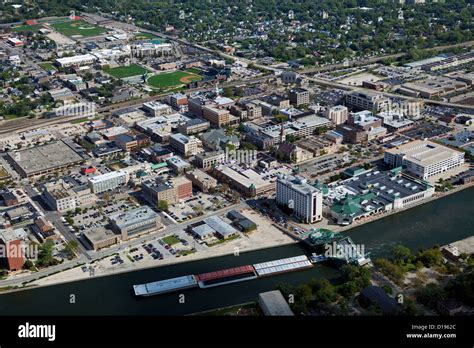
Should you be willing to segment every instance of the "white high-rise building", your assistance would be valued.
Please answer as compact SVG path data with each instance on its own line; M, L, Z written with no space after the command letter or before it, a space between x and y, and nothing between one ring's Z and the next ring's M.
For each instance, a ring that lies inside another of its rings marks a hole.
M307 223L313 223L322 220L322 207L323 197L321 191L307 183L304 178L288 175L282 175L277 179L276 186L276 203L280 205L284 205L293 210L293 214L304 222Z
M344 106L340 105L338 105L327 109L326 117L329 119L336 125L342 124L346 122L348 118L348 108Z

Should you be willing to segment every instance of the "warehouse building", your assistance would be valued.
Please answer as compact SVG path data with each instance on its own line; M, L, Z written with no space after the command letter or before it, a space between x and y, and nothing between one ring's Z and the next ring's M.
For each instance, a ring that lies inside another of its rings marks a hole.
M66 144L62 141L57 141L57 142L13 152L7 153L7 159L18 173L24 178L29 178L37 176L45 175L64 170L70 167L78 164L83 161L82 157L79 155Z

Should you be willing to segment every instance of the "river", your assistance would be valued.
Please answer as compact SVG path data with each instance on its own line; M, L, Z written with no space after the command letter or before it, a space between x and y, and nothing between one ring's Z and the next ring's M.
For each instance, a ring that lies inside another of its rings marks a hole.
M196 274L221 269L299 255L309 251L302 246L297 244L239 254L239 256L227 256L167 266L63 284L10 293L0 295L0 315L177 315L188 314L255 300L259 292L272 290L280 283L299 284L313 278L335 278L338 274L336 270L320 265L308 270L207 289L192 289L184 291L184 303L180 303L179 293L173 293L146 298L135 298L132 293L132 285L189 274ZM349 230L345 232L358 244L363 244L373 259L379 257L387 256L394 245L403 244L415 251L420 248L446 244L474 235L474 187L428 203ZM73 296L76 303L70 303Z

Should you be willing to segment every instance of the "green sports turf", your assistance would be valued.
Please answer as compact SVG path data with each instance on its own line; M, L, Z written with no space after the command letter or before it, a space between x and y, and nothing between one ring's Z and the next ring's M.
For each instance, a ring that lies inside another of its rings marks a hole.
M129 66L124 66L112 68L104 69L105 72L117 78L124 78L141 75L145 74L148 70L138 65L133 64Z
M188 77L188 82L201 80L202 78L201 76L187 72L179 71L174 72L155 75L149 78L147 82L150 85L158 88L173 87L181 85L188 83L187 82L180 80Z
M39 29L43 28L43 25L39 24L35 25L23 25L11 28L12 32L26 32L30 31L36 33L40 30Z
M81 20L76 20L72 21L67 21L58 23L50 24L55 30L64 35L70 37L77 36L79 35L85 37L96 36L106 32L106 29L98 26L93 25Z
M157 36L153 34L149 33L141 32L135 34L135 38L140 40L153 39L157 38Z

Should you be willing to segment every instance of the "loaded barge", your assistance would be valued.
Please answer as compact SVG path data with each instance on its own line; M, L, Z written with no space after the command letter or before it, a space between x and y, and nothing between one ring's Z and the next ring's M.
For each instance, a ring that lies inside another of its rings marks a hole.
M145 297L150 296L197 287L204 289L212 287L250 280L268 276L310 268L315 263L313 259L310 260L306 255L301 255L294 257L286 258L267 262L237 267L221 270L195 275L190 275L143 284L133 286L134 292L136 296Z

